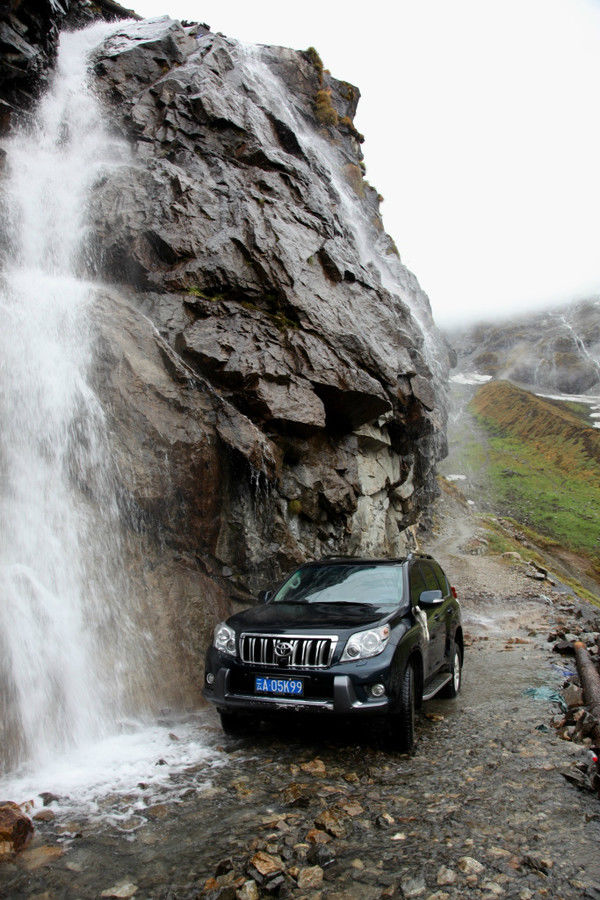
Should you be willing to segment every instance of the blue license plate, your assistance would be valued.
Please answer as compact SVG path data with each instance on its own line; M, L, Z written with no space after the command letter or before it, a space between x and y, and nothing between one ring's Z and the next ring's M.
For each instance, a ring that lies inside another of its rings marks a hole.
M303 679L277 678L266 676L255 676L255 692L264 694L288 696L303 696Z

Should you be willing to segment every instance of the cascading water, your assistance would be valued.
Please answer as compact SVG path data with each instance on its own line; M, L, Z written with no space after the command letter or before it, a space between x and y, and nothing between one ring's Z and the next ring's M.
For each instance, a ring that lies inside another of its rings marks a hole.
M132 624L127 612L126 585L122 576L119 516L103 410L89 382L89 371L93 356L93 285L83 279L86 244L86 202L91 185L105 169L127 158L128 148L104 129L98 103L86 80L89 52L116 26L102 23L80 32L62 35L54 81L30 126L15 134L9 142L2 198L5 227L0 293L2 316L0 346L0 772L26 759L40 763L57 751L105 733L124 711L129 665L135 665Z
M330 143L305 124L303 112L295 106L293 96L264 59L261 45L247 44L237 40L236 45L249 84L254 93L261 98L261 104L270 111L275 118L285 118L292 131L298 138L304 152L316 172L324 174L323 183L332 185L334 192L333 203L341 208L340 225L348 230L349 243L355 243L358 259L362 265L377 272L383 288L393 295L400 296L408 306L422 334L424 356L432 373L444 377L441 361L446 355L435 333L431 313L425 306L424 296L418 287L416 280L404 267L395 253L389 253L388 235L376 235L367 208L357 200L356 194L345 178L340 168L336 167ZM380 246L382 241L387 242L385 247ZM393 349L388 356L393 356Z

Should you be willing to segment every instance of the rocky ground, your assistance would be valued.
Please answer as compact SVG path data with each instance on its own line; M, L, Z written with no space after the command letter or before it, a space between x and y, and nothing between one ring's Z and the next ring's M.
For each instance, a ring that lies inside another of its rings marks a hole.
M463 689L458 699L425 703L414 756L393 756L380 745L377 733L359 725L325 727L322 722L270 726L248 739L225 739L211 710L196 718L200 739L211 744L222 765L212 769L206 762L173 776L172 785L150 795L142 782L132 794L104 797L105 817L54 815L52 797L35 821L36 835L30 847L0 869L0 897L15 898L128 897L147 898L254 898L270 896L339 900L343 898L420 897L438 900L453 898L600 898L600 805L592 792L579 791L562 776L587 758L584 746L563 740L551 725L559 707L523 694L530 687L561 688L572 661L553 652L548 633L587 627L568 596L533 582L503 560L461 551L470 534L470 519L451 516L439 535L429 541L459 590L468 634ZM180 725L172 720L174 740Z

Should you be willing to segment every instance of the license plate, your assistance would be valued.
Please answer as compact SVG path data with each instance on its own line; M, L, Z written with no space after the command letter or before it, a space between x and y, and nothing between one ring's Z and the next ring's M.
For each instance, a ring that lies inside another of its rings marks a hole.
M303 696L303 679L276 678L265 676L255 676L255 692L274 695L293 696Z

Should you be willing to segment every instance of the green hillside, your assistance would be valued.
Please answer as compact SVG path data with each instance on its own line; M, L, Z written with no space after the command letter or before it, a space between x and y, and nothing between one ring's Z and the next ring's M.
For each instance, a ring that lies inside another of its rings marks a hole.
M507 382L489 382L478 390L468 407L486 439L477 446L472 441L468 450L472 467L485 477L488 504L498 513L510 517L534 530L549 545L554 544L583 557L587 573L597 577L600 573L600 432L587 423L579 411L557 401L540 398Z

